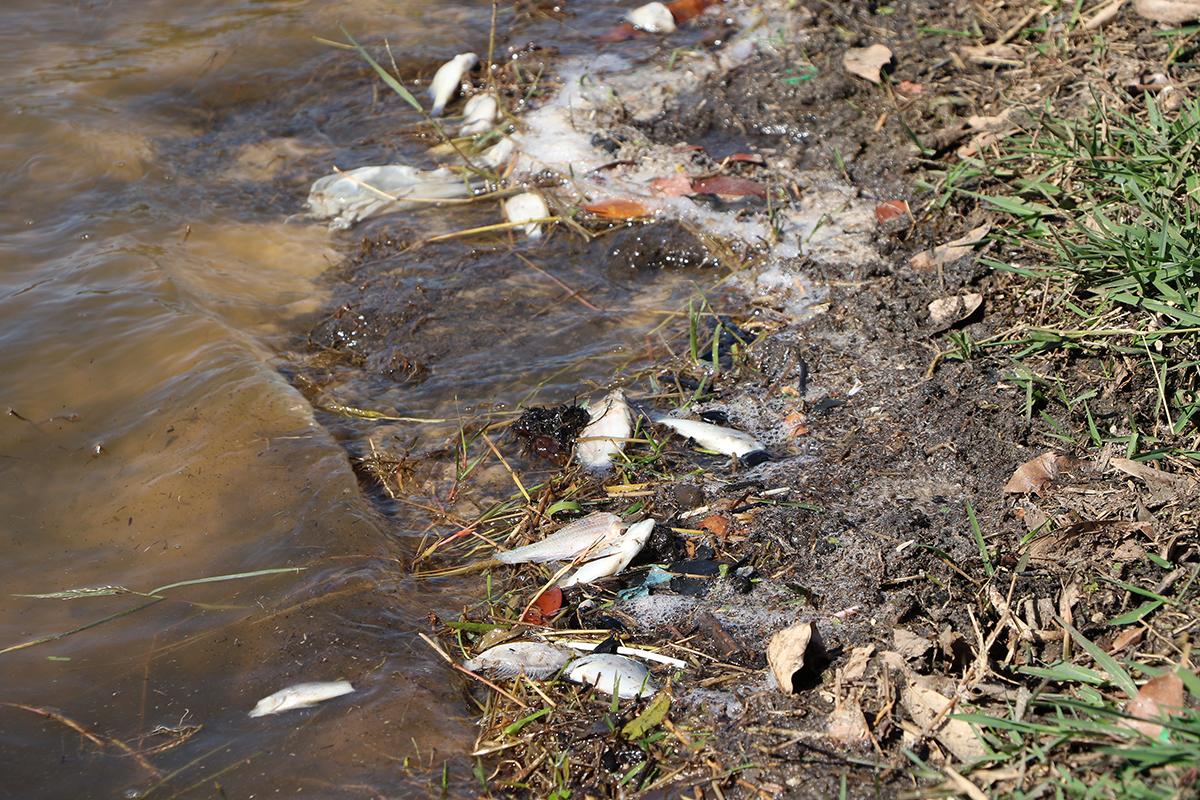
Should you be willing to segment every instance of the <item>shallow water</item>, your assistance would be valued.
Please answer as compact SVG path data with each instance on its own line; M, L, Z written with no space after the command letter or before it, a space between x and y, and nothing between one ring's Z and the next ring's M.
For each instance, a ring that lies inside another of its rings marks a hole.
M336 299L338 284L322 276L355 249L363 231L339 237L297 218L308 182L331 168L420 156L421 145L402 134L414 121L399 102L380 93L352 54L329 49L311 37L339 38L338 24L376 42L385 35L404 64L433 64L458 51L486 49L491 4L371 0L350 4L310 0L45 4L18 0L0 8L0 93L8 112L0 121L0 242L0 368L5 416L0 419L0 548L0 687L0 711L0 796L254 796L270 792L346 796L427 792L440 787L443 761L450 758L449 788L470 795L469 752L477 734L459 682L416 636L430 613L453 614L473 597L472 587L454 581L415 583L400 566L430 520L400 503L373 503L365 496L346 456L365 438L437 450L457 426L405 427L319 414L289 379L308 370L300 342ZM316 396L410 414L449 418L481 406L511 407L536 390L555 403L608 378L645 343L647 332L687 296L697 275L633 270L605 243L584 247L560 236L544 247L519 246L605 310L603 314L572 302L513 258L508 247L455 243L391 263L398 276L380 291L381 302L424 303L417 355L430 377L417 385L346 365L330 367ZM359 691L312 711L248 719L256 700L293 682L350 679ZM565 17L501 18L505 35L583 48L583 31L615 13L605 8ZM18 597L79 587L117 586L140 592L183 581L289 567L304 569L172 588L164 601L61 638L30 644L142 606L147 598L124 594L63 600ZM366 227L424 233L492 222L486 209L432 211Z

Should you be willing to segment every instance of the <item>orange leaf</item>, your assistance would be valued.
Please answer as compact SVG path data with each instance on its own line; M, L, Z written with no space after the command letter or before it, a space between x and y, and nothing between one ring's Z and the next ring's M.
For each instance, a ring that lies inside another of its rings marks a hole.
M699 194L713 194L731 196L752 196L765 199L767 195L766 188L761 184L750 179L727 176L714 176L716 177L703 178L693 181L692 186L693 191Z
M642 35L632 23L625 22L596 37L598 41L607 43L620 42Z
M729 155L723 160L726 162L744 162L763 166L767 165L765 159L762 155L755 153L750 153L738 152Z
M712 514L700 521L698 525L700 529L708 531L718 537L723 538L727 535L730 525L729 519L719 514Z
M649 216L650 212L642 205L634 201L617 199L610 199L584 205L583 209L601 218L618 220L633 219Z
M541 594L534 602L534 607L541 611L543 615L549 616L555 613L562 607L563 597L562 589L556 586L549 589Z
M715 4L721 0L676 0L667 4L667 8L671 13L676 23L680 24L689 20L697 16L701 13L708 7Z
M908 203L904 200L887 200L876 206L875 211L875 215L878 223L883 224L891 220L905 215L910 213Z
M1184 708L1184 685L1175 672L1165 672L1144 684L1133 699L1126 705L1125 712L1135 719L1121 720L1121 724L1139 731L1152 739L1159 739L1163 733L1163 726L1155 721L1182 712Z
M1059 456L1052 452L1048 452L1021 465L1014 473L1003 489L1004 493L1026 494L1031 493L1041 494L1057 475L1059 470Z
M907 95L918 95L923 93L924 89L922 84L906 80L901 80L899 83L897 88L900 93Z

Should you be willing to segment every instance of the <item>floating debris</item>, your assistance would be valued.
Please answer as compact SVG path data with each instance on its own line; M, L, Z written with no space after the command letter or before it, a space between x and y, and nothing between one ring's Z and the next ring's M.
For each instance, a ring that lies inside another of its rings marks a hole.
M675 19L668 7L663 2L651 2L630 11L626 16L626 20L638 29L651 33L662 34L673 33L676 29Z
M632 434L632 415L623 392L618 389L613 391L598 404L590 410L590 422L581 433L575 454L580 464L590 471L603 473L611 469L613 458L622 452L625 441Z
M447 103L453 98L460 88L464 74L478 64L479 60L477 54L468 52L459 54L441 66L435 74L429 89L429 96L434 100L429 114L434 117L441 116Z
M538 679L551 676L572 660L575 654L572 650L544 642L515 642L495 646L464 662L463 667L472 672L485 671L498 678L508 678L523 674L531 678Z
M586 583L620 573L644 547L657 522L653 518L648 518L632 525L619 540L602 550L598 556L582 566L558 585L567 587L582 583Z
M528 236L533 239L540 238L541 234L540 223L530 220L542 220L550 216L546 203L540 194L532 192L527 192L510 197L504 204L504 211L507 221L514 224L527 223L521 229Z
M504 564L541 563L552 561L568 561L596 554L620 541L623 524L619 516L608 512L595 512L571 523L540 541L521 547L496 553L494 559Z
M626 656L610 654L594 654L580 658L572 663L567 677L575 682L595 687L599 691L625 699L651 696L657 689L646 666L640 662Z
M471 96L466 102L463 109L464 119L459 131L459 136L472 136L489 130L495 123L498 115L499 105L495 96L489 92Z
M770 459L764 445L750 435L741 431L704 422L677 418L657 414L650 417L654 423L666 426L691 439L704 448L726 455L734 457L747 466L754 466Z
M345 230L362 220L382 213L410 209L444 200L468 196L472 190L469 183L448 169L442 168L426 171L399 164L395 165L369 166L327 175L314 182L306 204L312 216L319 219L328 219L330 230Z
M296 684L285 688L258 701L254 709L249 712L249 717L258 717L280 713L291 710L311 707L321 702L355 692L354 687L347 681L342 680L331 682L312 682Z
M570 403L555 407L531 407L526 409L511 428L514 436L523 444L525 451L558 463L565 463L569 457L570 449L590 419L588 410Z
M493 170L500 171L507 165L516 151L516 144L511 137L504 137L485 152L480 159L483 165Z

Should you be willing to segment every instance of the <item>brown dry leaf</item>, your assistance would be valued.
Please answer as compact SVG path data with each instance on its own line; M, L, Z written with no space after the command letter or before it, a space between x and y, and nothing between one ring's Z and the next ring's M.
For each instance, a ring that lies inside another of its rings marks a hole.
M890 63L893 57L892 51L884 45L876 43L864 48L850 48L844 53L842 61L844 68L852 74L876 84L881 83L881 71L883 67Z
M756 181L750 179L731 176L714 176L694 180L691 185L692 191L698 194L713 194L732 197L753 196L766 199L767 195L766 187Z
M787 432L788 438L793 439L808 433L809 429L806 423L807 419L806 415L797 411L791 411L783 420L784 427Z
M970 61L975 63L995 65L1007 65L1016 66L1021 64L1021 53L1015 45L1008 44L994 43L980 46L965 46L960 48L960 52Z
M713 514L706 517L698 523L698 528L712 533L718 537L723 538L728 534L730 523L727 518L719 514Z
M902 628L894 628L893 632L894 648L907 659L915 659L924 656L932 646L932 642L924 637L920 636Z
M1139 731L1154 740L1160 740L1164 735L1164 728L1156 720L1179 713L1184 707L1184 688L1182 680L1172 670L1152 679L1140 688L1136 697L1126 704L1125 712L1137 719L1121 720L1121 724Z
M1122 631L1113 641L1108 652L1111 654L1115 654L1128 647L1139 643L1145 637L1146 629L1141 627L1129 627Z
M843 703L838 705L829 716L826 725L826 731L829 737L842 744L849 745L856 744L867 740L870 735L868 723L858 702L852 699L848 699Z
M1200 0L1134 0L1134 11L1140 16L1153 21L1174 24L1186 23L1200 19Z
M1041 495L1043 490L1049 485L1058 474L1060 457L1052 452L1047 452L1019 466L1003 489L1004 493L1026 494L1031 493Z
M858 681L864 676L875 649L875 644L868 644L853 649L847 662L841 671L841 680L848 683Z
M651 181L650 185L651 191L657 194L674 197L682 197L692 193L692 179L684 175L673 175L668 177L657 178Z
M624 22L596 37L598 42L613 43L623 41L643 35L632 23Z
M1111 466L1136 478L1153 487L1173 487L1181 486L1186 483L1186 479L1179 476L1161 471L1143 463L1124 458L1113 458L1108 462Z
M720 0L675 0L666 4L667 8L671 13L676 24L681 24L697 16L710 6L722 1Z
M985 238L990 231L990 224L985 224L975 228L962 237L937 247L932 250L920 253L912 257L909 264L918 271L929 271L954 261L961 257L966 255Z
M650 216L651 212L643 205L635 201L616 199L610 199L582 205L582 209L600 218L615 220L630 220Z
M981 293L969 293L964 295L940 298L929 303L928 308L932 322L937 330L945 329L971 316L982 305L983 297Z
M943 714L951 702L950 698L932 689L920 685L914 681L910 681L901 692L901 702L916 724L924 730L930 727L939 716L942 721L930 730L932 735L958 759L966 762L986 755L986 749L970 725L964 721L950 718L952 713L963 710L961 704Z
M810 666L815 657L819 656L822 650L820 637L814 624L800 621L772 635L767 647L767 656L768 664L781 691L790 694L795 692L794 678L806 665Z
M884 201L875 207L874 212L878 223L883 224L893 219L911 214L907 201L899 199Z
M731 154L722 161L728 163L733 163L738 162L745 163L749 163L761 166L766 166L766 160L762 155L755 153L747 153L740 152Z
M924 93L924 87L922 84L913 82L908 80L900 80L896 90L905 95L918 95Z

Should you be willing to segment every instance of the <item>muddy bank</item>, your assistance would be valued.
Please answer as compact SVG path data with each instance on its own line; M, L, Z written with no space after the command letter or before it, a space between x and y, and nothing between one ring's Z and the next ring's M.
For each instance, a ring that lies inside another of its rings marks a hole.
M478 587L460 618L433 617L427 631L458 661L499 640L580 631L598 642L608 635L688 661L685 671L653 670L670 684L670 712L657 735L618 734L650 706L645 702L617 705L564 683L503 682L504 695L462 678L463 707L482 718L476 750L451 762L464 774L481 758L476 778L496 795L573 790L614 797L626 786L656 796L711 792L716 796L876 797L931 790L943 773L912 768L906 749L937 769L983 753L944 718L951 708L987 709L1013 703L1029 681L1020 668L1054 662L1070 641L1050 634L1057 614L1091 638L1111 635L1102 623L1129 601L1119 591L1078 589L1091 561L1061 558L1066 542L1048 544L1034 558L1025 547L1038 520L1108 522L1076 531L1069 547L1094 547L1096 559L1133 560L1116 527L1147 494L1110 469L1109 456L1065 466L1054 498L1003 491L1015 469L1050 445L1020 412L1023 396L996 362L944 360L939 335L952 326L980 339L1005 330L1022 313L1011 278L993 275L970 249L929 271L912 268L912 255L971 229L981 219L934 207L916 188L931 163L970 136L967 113L987 110L989 66L948 57L951 30L978 22L957 11L915 4L884 14L769 3L761 20L733 2L694 21L684 31L690 66L675 76L673 42L642 39L604 47L595 73L624 100L640 84L645 93L572 124L584 142L572 154L604 166L605 178L586 183L558 169L537 182L565 206L582 206L602 190L649 204L651 180L679 172L693 179L715 170L770 186L765 203L707 197L663 201L652 221L593 227L589 238L560 229L544 244L502 235L427 244L429 218L388 217L368 225L356 255L328 276L336 300L305 341L310 355L291 367L293 380L320 409L336 403L441 419L424 427L323 415L359 464L362 485L385 518L401 508L423 508L430 524L413 552L417 572L460 567L497 547L535 540L562 522L593 510L655 517L655 534L626 574L565 593L563 605L535 624L524 613L555 572L497 567L489 575L425 578L434 584ZM613 475L599 479L524 448L505 428L523 408L575 403L613 384L654 410L680 407L751 433L768 446L772 460L752 468L701 452L642 423ZM823 651L794 693L782 691L767 670L767 642L796 620L817 625ZM534 125L552 122L556 99L582 79L577 60L546 58L546 74L571 77L528 102L525 142L544 142ZM847 74L840 61L846 49L883 41L901 55L882 87ZM932 318L930 302L979 292L988 304L949 320ZM1153 500L1165 520L1186 502L1189 488ZM463 227L487 225L496 209L477 208L455 219ZM732 56L737 30L772 30ZM1138 547L1163 546L1165 529L1154 521ZM961 92L924 90L951 79L973 84ZM908 212L876 215L906 200ZM1104 508L1084 497L1105 492ZM720 332L737 330L737 349Z

